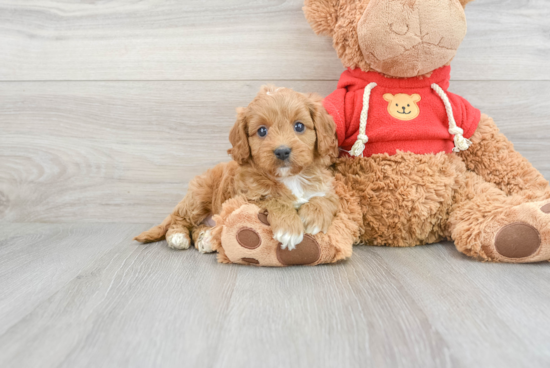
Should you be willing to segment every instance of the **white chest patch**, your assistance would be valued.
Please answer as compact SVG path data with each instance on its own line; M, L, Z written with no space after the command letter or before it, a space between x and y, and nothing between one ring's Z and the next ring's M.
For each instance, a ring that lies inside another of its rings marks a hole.
M278 178L278 180L286 186L292 193L297 199L294 203L294 207L297 208L306 203L313 197L322 197L327 194L324 192L317 192L305 190L304 187L309 183L307 178L300 175L293 175L295 176L290 176Z

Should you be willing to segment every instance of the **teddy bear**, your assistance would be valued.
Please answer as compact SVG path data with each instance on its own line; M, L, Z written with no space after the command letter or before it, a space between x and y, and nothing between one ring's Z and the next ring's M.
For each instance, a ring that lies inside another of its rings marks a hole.
M550 260L550 186L547 180L521 155L498 129L494 121L474 107L464 98L450 92L450 64L466 33L465 5L472 0L306 0L303 11L315 33L332 37L334 47L347 70L343 72L334 92L324 98L323 105L334 120L340 153L333 166L337 191L341 198L339 214L327 234L305 235L303 243L283 256L267 224L260 219L262 211L256 204L237 199L226 202L223 212L216 216L215 234L220 262L250 264L261 266L310 265L335 262L350 257L349 243L397 247L408 247L452 240L459 252L484 262L529 263ZM244 230L254 231L252 242L262 247L244 247L237 235ZM350 225L355 220L357 227Z
M459 252L479 260L512 263L529 263L550 260L550 187L548 182L521 154L514 150L512 143L499 131L494 121L474 107L464 98L449 92L451 62L466 33L465 7L471 0L306 0L303 8L306 18L315 33L332 37L334 48L346 69L342 74L335 91L325 98L324 106L336 122L340 156L333 165L335 174L354 196L361 208L362 218L357 242L377 246L407 247L452 240Z

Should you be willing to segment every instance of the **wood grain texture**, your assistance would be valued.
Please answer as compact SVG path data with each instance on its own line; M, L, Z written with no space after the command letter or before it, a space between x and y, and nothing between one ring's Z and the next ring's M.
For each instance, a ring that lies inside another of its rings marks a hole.
M0 367L372 367L465 367L550 367L550 271L548 264L506 265L478 263L458 253L450 243L405 249L357 247L351 261L327 267L272 269L217 264L214 255L169 250L164 242L141 247L129 239L163 218L182 197L191 178L227 158L228 132L234 121L235 107L246 105L265 81L325 95L333 91L342 68L329 39L313 35L301 12L302 0L110 0L0 0ZM550 118L550 40L550 7L547 0L478 0L468 6L469 33L453 63L452 90L492 117L520 151L550 180Z
M235 0L164 0L74 1L60 0L0 0L0 37L2 41L0 56L0 80L266 80L336 80L343 69L329 39L314 35L302 14L303 0L267 0L257 1ZM549 57L550 7L547 0L479 0L467 6L469 32L453 64L455 80L550 80Z
M466 258L448 244L403 249L368 247L356 247L352 260L338 265L276 269L216 264L214 255L201 255L194 250L174 251L167 248L165 242L143 246L121 239L148 226L144 225L25 225L26 236L11 236L11 231L23 229L17 224L0 228L1 270L9 266L15 278L0 276L0 290L20 290L16 293L3 293L0 308L0 318L23 314L0 332L0 366L7 367L220 367L464 367L547 367L550 363L550 317L548 313L550 270L546 264L534 265L485 264ZM42 291L49 277L30 264L22 265L24 259L62 259L69 253L72 273L51 281L54 286ZM43 248L40 255L32 253L33 247L17 245L36 242ZM90 258L93 246L101 248ZM33 297L39 291L44 297Z
M16 224L0 223L0 335L5 333L42 302L46 300L78 275L82 269L97 259L119 242L129 239L139 231L140 225L87 225L67 224L54 226L43 224Z
M49 82L7 83L0 83L0 128L0 219L13 222L154 222L162 220L183 196L189 180L219 162L227 160L228 132L234 122L235 107L246 105L256 94L262 82ZM547 159L550 143L549 119L547 113L550 109L550 82L453 82L451 90L467 98L484 112L494 117L504 133L515 143L517 148L549 179L550 163ZM315 91L325 96L335 88L335 82L309 82L285 81L277 84L303 91Z

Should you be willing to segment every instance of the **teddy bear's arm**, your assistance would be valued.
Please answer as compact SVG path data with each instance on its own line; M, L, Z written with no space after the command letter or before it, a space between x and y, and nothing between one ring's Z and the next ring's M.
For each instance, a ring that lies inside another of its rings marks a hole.
M550 187L548 182L538 170L534 168L530 162L514 149L513 144L500 132L492 118L482 113L480 122L475 132L471 138L472 145L468 150L457 153L464 161L468 169L478 174L487 181L495 184L508 195L515 194L520 194L532 200L542 199L550 197Z

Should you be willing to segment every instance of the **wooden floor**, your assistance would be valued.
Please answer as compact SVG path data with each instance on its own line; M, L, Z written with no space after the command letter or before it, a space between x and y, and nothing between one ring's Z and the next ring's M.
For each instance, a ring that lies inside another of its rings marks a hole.
M342 67L328 39L315 36L301 13L302 0L85 0L0 0L0 367L465 367L550 367L550 264L508 265L479 263L459 254L451 243L405 249L357 247L351 261L330 266L271 269L217 264L214 255L169 250L163 242L142 247L130 238L162 219L183 196L190 178L227 158L228 132L234 121L236 107L246 105L264 82L327 95L334 89ZM520 151L550 180L550 4L548 0L477 0L467 7L469 32L453 64L451 91L459 94L491 116Z
M213 367L347 367L547 367L550 360L550 295L549 291L550 269L547 264L531 265L500 265L475 262L459 254L451 243L407 249L358 247L351 261L331 266L274 269L217 264L214 255L202 255L194 250L173 252L162 243L143 246L128 240L148 225L96 224L6 224L0 234L0 367Z

